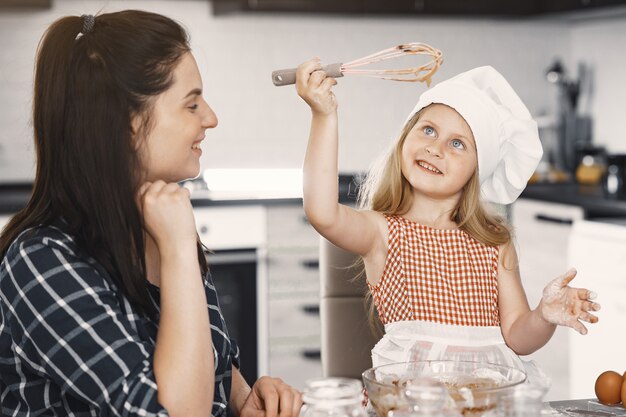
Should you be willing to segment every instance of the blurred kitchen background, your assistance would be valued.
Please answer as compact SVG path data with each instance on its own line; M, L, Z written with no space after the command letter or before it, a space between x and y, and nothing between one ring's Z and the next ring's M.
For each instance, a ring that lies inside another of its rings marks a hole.
M205 98L219 116L219 127L207 133L202 155L203 177L186 185L193 189L199 234L216 253L214 269L233 333L248 347L249 379L270 372L301 388L307 378L322 375L320 344L322 329L319 314L319 238L305 220L301 207L300 172L310 123L310 112L292 87L274 87L269 76L274 69L294 67L306 59L319 55L323 63L346 62L400 43L420 41L442 50L446 61L432 79L434 83L475 66L492 65L508 79L538 121L545 156L522 199L505 209L516 229L523 278L531 306L537 305L544 284L574 265L580 272L574 284L593 288L599 295L601 321L584 337L562 328L544 349L532 356L553 380L547 399L592 397L595 378L604 370L626 371L620 332L626 322L626 115L626 1L594 0L503 1L413 0L134 0L116 1L84 0L0 0L0 225L26 202L35 170L31 129L31 88L35 50L45 28L59 16L103 13L128 8L144 9L165 14L181 22L190 32L193 50L203 75ZM353 205L356 180L397 134L425 85L355 77L341 78L335 92L339 100L341 200Z

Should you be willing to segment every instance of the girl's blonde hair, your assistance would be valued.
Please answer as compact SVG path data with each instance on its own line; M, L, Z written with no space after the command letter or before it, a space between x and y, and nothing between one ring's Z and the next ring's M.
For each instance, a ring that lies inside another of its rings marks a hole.
M410 184L403 175L401 170L402 148L408 134L420 118L422 113L430 106L426 106L410 118L405 125L397 141L393 143L389 150L374 165L360 185L357 201L359 208L373 210L388 215L404 214L408 211L411 204L412 194ZM477 167L475 172L463 188L462 194L457 205L450 214L450 219L456 223L460 229L464 231L478 241L489 246L500 246L511 242L512 232L504 217L493 212L483 205L480 199L480 186ZM370 301L370 324L375 323L374 309L371 303L371 296L367 296Z
M374 165L360 185L358 197L358 204L360 208L373 210L385 214L403 214L407 212L412 202L411 186L403 175L401 170L402 148L406 138L428 106L419 111L407 121L398 139L384 156ZM476 171L465 185L459 202L450 215L450 219L456 223L460 229L465 231L476 240L486 245L493 246L499 246L510 242L512 237L510 229L503 217L494 213L483 205L480 199L480 186L477 167Z

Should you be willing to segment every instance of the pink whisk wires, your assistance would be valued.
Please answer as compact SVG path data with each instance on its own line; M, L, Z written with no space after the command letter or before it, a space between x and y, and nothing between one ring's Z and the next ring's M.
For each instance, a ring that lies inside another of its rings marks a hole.
M432 75L435 73L443 62L443 55L441 51L427 44L415 42L398 45L352 61L341 65L341 72L345 75L359 75L379 78L389 80L411 82L425 82L430 85ZM371 64L408 55L425 55L433 57L430 62L416 67L396 69L357 69L360 67Z
M395 46L347 63L336 63L328 65L323 68L327 76L337 78L346 75L359 75L379 78L388 80L412 82L425 82L430 87L431 78L443 62L443 55L441 51L429 45L422 43L414 42ZM431 60L425 64L416 67L396 69L359 69L359 67L409 55L423 55L430 56ZM272 80L275 86L287 85L295 83L296 77L296 68L276 70L272 72Z

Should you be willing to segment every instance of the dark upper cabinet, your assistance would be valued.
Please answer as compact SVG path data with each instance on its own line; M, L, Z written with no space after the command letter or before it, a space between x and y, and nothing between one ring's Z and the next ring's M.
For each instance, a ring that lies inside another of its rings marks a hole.
M514 17L533 16L564 12L605 8L613 6L626 5L626 0L475 0L212 0L214 14L218 15L236 12L293 12L306 13L386 15L422 15L505 16Z
M28 9L50 9L52 6L52 0L0 0L0 11L6 11Z

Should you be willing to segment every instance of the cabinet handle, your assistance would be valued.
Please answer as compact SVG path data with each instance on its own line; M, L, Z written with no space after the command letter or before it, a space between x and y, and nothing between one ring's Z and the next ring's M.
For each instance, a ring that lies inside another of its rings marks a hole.
M304 268L311 269L319 269L319 260L304 260L306 261L302 261L301 264Z
M315 315L319 315L320 311L320 309L319 305L311 304L310 305L306 305L302 306L302 310L307 314Z
M249 250L237 251L225 251L205 254L210 265L238 264L247 263L254 263L258 262L259 258L254 248Z
M301 355L306 359L317 360L321 360L321 350L319 349L305 349L301 351Z
M538 214L534 216L536 220L541 221L560 224L569 225L573 224L573 220L568 218L564 218L556 217L542 214Z

